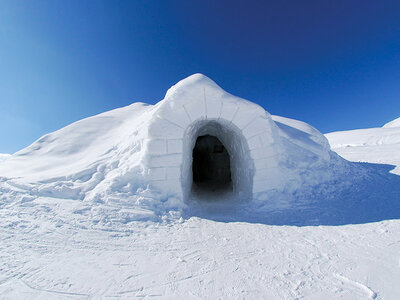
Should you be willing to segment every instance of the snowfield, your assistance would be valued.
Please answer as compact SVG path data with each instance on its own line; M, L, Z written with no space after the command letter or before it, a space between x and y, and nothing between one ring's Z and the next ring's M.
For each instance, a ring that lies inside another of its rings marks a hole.
M77 220L69 218L69 223L53 223L48 204L42 203L41 209L29 207L24 211L2 210L1 251L1 263L0 294L2 299L134 299L138 298L167 299L374 299L398 299L400 295L398 280L400 273L399 255L400 251L400 222L396 220L361 225L300 227L292 226L270 226L261 224L216 222L195 217L177 222L162 224L134 223L126 228L122 223L119 230L102 230L82 227Z
M0 163L0 299L133 299L137 298L168 299L400 299L400 175L400 129L398 119L381 128L331 133L324 136L308 124L278 116L271 116L283 146L290 155L284 158L282 166L292 171L286 173L291 179L286 187L250 201L234 201L228 197L215 201L210 195L207 200L184 203L177 198L167 196L147 186L143 160L148 149L141 143L148 138L141 129L160 106L135 103L129 106L84 119L43 137ZM346 161L329 149L329 142L333 150L352 162Z
M400 175L400 168L398 167L400 164L400 118L399 118L386 124L381 128L375 128L354 130L337 132L325 134L329 141L333 150L343 157L351 161L376 163L381 164L386 164L396 166L391 172Z

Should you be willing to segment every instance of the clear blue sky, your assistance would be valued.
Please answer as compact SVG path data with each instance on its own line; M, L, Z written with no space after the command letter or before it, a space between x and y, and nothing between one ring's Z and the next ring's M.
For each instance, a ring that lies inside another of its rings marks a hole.
M82 118L138 101L155 103L162 99L168 87L186 76L199 72L209 76L229 92L258 103L271 113L306 121L323 132L380 126L389 121L400 116L400 1L323 1L194 1L11 1L0 1L0 153L12 153L28 145L45 133L51 132Z

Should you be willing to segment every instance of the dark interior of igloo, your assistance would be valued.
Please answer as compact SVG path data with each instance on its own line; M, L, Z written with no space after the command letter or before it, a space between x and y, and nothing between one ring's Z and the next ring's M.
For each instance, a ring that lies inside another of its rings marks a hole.
M204 135L197 138L193 152L193 163L192 168L194 189L208 191L227 191L232 190L232 185L230 161L230 156L226 148L217 137L210 135Z

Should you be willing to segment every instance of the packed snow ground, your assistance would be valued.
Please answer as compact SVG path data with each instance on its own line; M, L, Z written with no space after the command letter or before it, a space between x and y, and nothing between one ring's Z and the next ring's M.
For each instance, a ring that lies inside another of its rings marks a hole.
M399 220L359 225L302 227L288 226L271 226L260 224L215 222L207 219L193 218L169 224L136 223L127 230L122 225L119 230L110 231L79 227L72 218L69 224L53 222L44 203L41 214L29 207L25 212L2 211L2 224L0 250L1 260L0 294L2 299L132 299L141 298L164 299L371 299L399 299L400 293L398 282L400 275L399 255L400 251L400 224Z

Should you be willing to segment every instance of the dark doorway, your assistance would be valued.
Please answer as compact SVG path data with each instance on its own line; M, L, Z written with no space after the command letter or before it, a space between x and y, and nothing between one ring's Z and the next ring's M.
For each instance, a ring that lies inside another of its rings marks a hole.
M193 182L196 187L203 190L212 191L231 190L232 186L230 162L230 156L224 145L220 141L219 139L214 136L208 135L204 135L197 138L193 152L193 163L192 167L193 173Z

